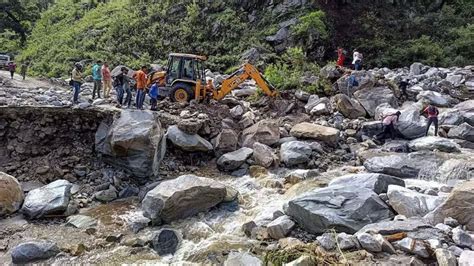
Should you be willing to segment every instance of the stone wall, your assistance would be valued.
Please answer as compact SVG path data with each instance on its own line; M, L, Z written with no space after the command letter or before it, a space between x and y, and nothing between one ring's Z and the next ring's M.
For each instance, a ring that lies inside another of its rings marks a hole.
M57 179L66 179L73 181L85 176L96 163L96 154L94 150L95 134L100 123L104 121L113 121L114 111L93 109L82 110L78 109L47 107L0 107L0 170L17 177L19 181L37 180L43 182L50 182Z

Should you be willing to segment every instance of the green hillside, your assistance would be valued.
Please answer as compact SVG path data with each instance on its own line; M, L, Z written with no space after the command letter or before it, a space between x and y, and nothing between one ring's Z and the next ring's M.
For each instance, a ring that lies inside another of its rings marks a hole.
M239 64L242 53L256 47L257 55L253 54L262 66L279 63L291 66L292 62L283 58L287 49L291 47L300 47L304 53L304 60L324 64L335 59L334 50L340 45L350 51L357 46L364 53L368 66L385 66L392 67L405 66L414 61L443 66L474 64L474 5L472 0L442 1L361 1L251 0L242 1L232 0L203 1L189 0L174 1L168 0L121 0L101 1L57 0L47 8L38 11L38 16L26 19L27 41L23 46L19 35L7 27L1 34L0 51L18 52L18 60L29 59L32 63L31 74L42 76L59 76L68 74L74 61L99 59L107 60L114 64L126 64L136 67L144 63L159 63L166 59L166 55L173 51L210 55L209 67L214 70L224 71ZM27 6L30 0L11 0Z

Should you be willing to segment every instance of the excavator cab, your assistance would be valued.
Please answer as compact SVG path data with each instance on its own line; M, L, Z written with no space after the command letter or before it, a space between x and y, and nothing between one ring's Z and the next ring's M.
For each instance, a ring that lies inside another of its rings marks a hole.
M214 88L212 83L206 85L206 78L204 68L204 63L208 57L198 55L177 53L171 53L169 56L166 71L153 73L149 75L148 86L154 83L158 82L159 86L159 91L160 97L164 97L169 96L172 101L177 102L188 102L193 99L200 101L211 98L217 100L221 99L248 79L253 79L266 95L273 96L279 95L276 90L261 74L253 65L247 63L241 66L241 68L232 74L226 79L222 83L218 88Z

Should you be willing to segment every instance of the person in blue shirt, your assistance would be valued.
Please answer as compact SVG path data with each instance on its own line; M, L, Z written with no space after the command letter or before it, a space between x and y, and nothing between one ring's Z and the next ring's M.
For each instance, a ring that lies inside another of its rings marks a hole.
M150 98L151 110L153 111L157 111L157 102L159 94L158 83L158 81L152 85L149 91L149 95L151 99Z
M96 91L97 93L97 98L100 98L100 92L102 85L102 78L101 69L102 61L100 60L98 60L94 65L92 68L92 73L94 84L93 90L92 99L95 99Z

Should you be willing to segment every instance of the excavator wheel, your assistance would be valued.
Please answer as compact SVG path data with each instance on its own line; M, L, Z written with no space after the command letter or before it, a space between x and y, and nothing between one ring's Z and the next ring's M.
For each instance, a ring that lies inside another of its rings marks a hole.
M194 98L194 94L193 89L189 84L183 83L178 83L174 85L173 86L170 95L171 100L175 102L188 102Z

